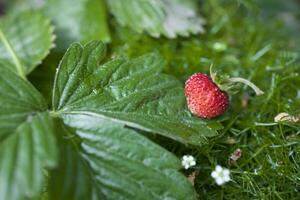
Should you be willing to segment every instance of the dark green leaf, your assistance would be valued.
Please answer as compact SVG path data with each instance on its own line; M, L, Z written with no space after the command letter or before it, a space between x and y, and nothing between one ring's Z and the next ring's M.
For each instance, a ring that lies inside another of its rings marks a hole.
M0 65L0 139L5 135L11 133L22 123L28 119L28 117L39 111L44 110L47 106L43 98L37 90L29 83L18 76L13 72L5 67Z
M54 38L53 33L53 29L50 24L50 21L46 18L38 11L28 11L24 12L21 12L6 16L0 19L0 29L3 32L4 36L10 44L12 51L10 51L8 47L4 45L4 43L0 41L0 59L3 64L19 74L25 75L31 72L46 56L49 52L50 48L53 47L53 42ZM15 56L20 61L21 69L17 69L16 60L13 56Z
M48 168L53 168L56 164L56 159L57 155L55 138L53 134L53 124L51 119L48 115L48 113L42 113L28 117L26 121L19 126L13 133L0 143L0 199L7 200L19 200L27 197L29 198L37 196L42 189L45 175L43 169Z
M158 199L195 199L194 192L190 184L184 176L177 171L180 167L180 161L170 153L152 142L143 136L110 121L83 115L70 115L65 118L65 123L75 129L77 135L81 138L82 142L78 151L71 148L66 149L66 145L64 145L62 166L54 172L53 178L51 186L54 199L124 199L147 199L151 200ZM67 137L71 140L75 137Z
M216 135L216 129L220 128L219 124L215 122L208 123L200 119L191 117L186 107L183 88L179 82L173 78L167 75L161 74L163 63L162 59L154 54L146 55L130 61L123 59L117 59L110 62L104 63L103 59L105 55L105 46L100 42L92 42L83 47L78 44L74 44L70 47L62 60L56 75L53 91L53 108L57 113L62 115L75 114L84 114L101 118L108 118L116 122L132 127L161 134L179 141L197 144L203 143L207 137Z
M204 31L202 26L203 24L203 19L198 16L195 7L197 7L193 4L194 0L159 0L155 1L135 0L107 0L110 10L113 13L117 20L121 25L128 26L140 33L144 31L155 37L159 37L161 34L165 36L170 38L174 38L178 35L183 36L187 36L191 33L200 33Z
M63 55L57 52L52 52L43 62L42 64L27 77L30 82L37 88L45 98L46 100L48 105L51 105L52 97L53 80L55 76L57 66Z
M65 146L61 146L61 154L60 167L51 174L51 178L49 187L48 191L51 198L49 199L62 200L68 199L73 200L80 200L84 199L89 200L95 200L102 199L103 196L100 191L100 188L97 183L94 182L90 169L85 165L87 165L82 159L78 153L74 149Z
M30 83L24 80L8 68L0 65L0 199L18 200L27 197L31 198L39 193L43 185L44 177L43 169L53 167L56 163L55 139L53 135L53 126L51 118L45 113L38 113L47 108L44 98L40 94Z
M46 4L44 9L46 13L52 20L56 27L57 41L58 47L62 49L66 49L72 42L80 41L84 42L92 40L101 40L106 42L110 42L110 36L108 27L107 22L107 17L106 8L103 0L77 0L75 3L74 0L48 0Z

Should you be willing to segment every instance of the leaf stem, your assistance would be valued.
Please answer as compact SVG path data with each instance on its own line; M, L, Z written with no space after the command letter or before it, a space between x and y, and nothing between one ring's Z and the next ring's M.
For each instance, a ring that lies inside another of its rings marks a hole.
M229 78L229 81L232 82L237 82L242 83L250 87L255 91L256 95L260 95L264 94L264 92L258 88L258 87L248 80L243 78L237 77L233 77L235 78Z
M24 79L26 79L26 77L21 63L15 51L4 34L1 28L0 29L0 39L3 43L6 48L12 57L13 60L15 64L15 66L19 75L20 76Z
M50 111L49 112L50 116L54 118L56 118L60 116L60 113L56 112L58 111L52 110Z

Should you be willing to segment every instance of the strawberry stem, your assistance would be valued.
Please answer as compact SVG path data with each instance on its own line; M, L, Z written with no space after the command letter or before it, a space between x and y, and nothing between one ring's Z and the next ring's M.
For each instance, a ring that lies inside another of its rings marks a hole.
M255 91L256 95L260 95L264 94L264 92L258 88L258 87L248 80L243 78L237 77L233 77L235 78L229 78L228 81L235 83L242 83L250 87Z

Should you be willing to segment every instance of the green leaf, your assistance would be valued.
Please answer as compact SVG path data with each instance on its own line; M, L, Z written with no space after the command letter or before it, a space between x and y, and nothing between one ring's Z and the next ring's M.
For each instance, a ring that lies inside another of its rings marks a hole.
M58 47L61 49L65 49L73 42L81 41L82 42L86 42L92 40L101 40L106 42L110 42L110 36L108 27L107 22L107 14L105 5L103 0L77 0L75 3L74 0L48 0L45 5L44 9L46 13L52 20L56 27L57 41Z
M95 41L88 44L84 47L78 44L71 45L61 62L56 75L53 91L53 111L59 115L78 114L84 114L101 118L107 118L118 123L124 124L128 126L143 130L161 134L179 141L187 143L200 144L205 142L206 137L216 136L216 129L220 128L219 124L215 122L207 122L197 118L191 117L190 111L187 111L183 88L179 82L172 77L161 73L163 62L161 58L154 54L146 55L129 61L125 59L118 59L105 63L103 61L105 54L105 46L100 42Z
M5 5L6 13L14 13L21 12L27 10L39 9L40 8L44 5L46 0L8 0Z
M178 172L180 165L180 161L170 153L141 135L132 130L127 129L122 126L107 120L92 117L84 115L70 115L64 119L64 122L75 129L76 135L80 137L81 141L80 148L70 148L63 144L61 167L52 174L50 195L54 199L125 199L143 199L147 200L164 199L195 199L194 192L191 185L183 175ZM68 136L71 141L74 137Z
M134 30L140 33L143 31L145 31L154 37L159 37L161 34L169 38L174 38L178 35L183 36L187 36L191 33L193 34L200 33L204 31L203 26L204 21L197 13L195 9L196 5L194 4L195 0L159 0L155 1L135 0L107 0L110 10L116 18L119 23L124 26L128 26Z
M35 86L38 91L40 91L46 100L48 105L51 105L52 101L52 96L53 80L55 76L57 66L63 55L57 52L52 52L51 54L47 56L47 57L39 67L35 70L27 77L30 82Z
M26 121L28 117L38 112L47 108L45 101L38 91L28 82L24 80L13 72L0 64L0 140L3 136L13 132L20 124Z
M56 158L57 156L55 138L53 134L53 124L51 119L48 115L48 113L40 113L36 115L29 117L26 122L22 123L12 134L0 143L0 199L18 200L20 199L36 197L42 189L45 177L44 169L56 166Z
M60 145L60 156L59 165L56 169L51 172L50 176L50 180L48 186L47 191L50 197L49 199L62 200L70 199L71 200L80 200L84 199L89 200L93 200L104 199L100 191L100 187L98 185L93 179L92 173L91 169L87 165L87 164L80 155L80 152L77 152L75 148L66 143L65 142L64 144Z
M45 58L49 51L53 46L53 42L54 38L53 33L53 29L50 24L50 21L39 12L37 11L26 11L17 13L0 18L0 33L2 29L3 34L1 38L2 42L0 42L0 59L3 64L19 74L19 75L24 76L29 73Z
M24 80L10 69L0 64L0 199L20 200L26 197L30 198L38 195L43 185L45 175L43 169L55 166L56 162L55 138L52 134L53 130L52 120L47 113L39 113L47 108L44 98L40 94L30 83Z

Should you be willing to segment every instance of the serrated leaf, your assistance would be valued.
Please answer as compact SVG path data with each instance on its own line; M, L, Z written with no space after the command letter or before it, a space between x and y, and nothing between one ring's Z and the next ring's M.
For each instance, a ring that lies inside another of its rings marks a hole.
M53 168L56 164L56 147L55 138L53 134L53 124L51 119L48 115L48 113L38 113L38 114L27 119L27 121L21 124L13 133L0 143L0 199L18 200L21 199L34 197L39 194L43 186L44 178L45 175L43 169L48 168Z
M21 69L17 71L15 60L12 54L4 44L3 42L0 42L0 59L3 64L8 67L12 70L20 74L21 72L24 76L29 73L45 58L49 51L53 46L53 42L54 38L53 33L53 28L51 27L49 19L43 16L40 12L36 11L28 11L24 12L20 12L0 18L0 27L5 37L9 43L21 64Z
M69 148L63 151L63 156L64 164L52 176L52 195L53 199L123 199L143 199L147 200L164 199L195 199L194 192L190 184L184 176L177 171L180 167L180 161L170 153L134 131L127 129L120 125L107 120L92 117L84 115L70 115L65 118L64 122L75 129L76 135L80 137L81 141L79 152L75 152L75 148ZM67 145L63 145L65 149Z
M178 35L183 36L188 36L191 32L192 34L204 32L203 25L203 20L197 13L193 4L194 0L151 0L147 1L143 0L107 0L110 10L116 18L118 22L122 25L131 27L134 30L140 33L144 31L155 37L160 37L158 36L163 35L169 38L174 38Z
M63 200L69 199L72 200L80 200L84 199L89 200L93 200L104 199L100 191L99 187L94 181L90 170L87 166L87 163L81 158L79 153L74 148L66 144L60 146L60 163L59 167L54 170L50 175L50 181L47 190L49 194L50 198L48 199Z
M7 68L0 65L0 139L5 135L13 132L19 125L27 120L27 118L35 113L47 108L45 101L38 91L28 82L24 80Z
M103 0L62 0L48 0L44 8L45 12L52 20L56 27L57 41L58 47L65 50L73 42L78 42L76 41L86 42L92 40L101 40L106 42L110 42L110 36L108 27L107 22L107 17L106 8Z
M134 59L130 61L126 59L117 59L104 63L105 51L105 46L100 42L95 41L88 44L84 47L78 44L73 44L68 50L61 62L56 75L53 91L53 109L59 115L64 116L70 114L84 114L101 118L107 118L118 123L125 124L128 126L160 134L185 143L201 144L205 141L205 137L216 136L216 129L220 128L219 124L215 122L208 122L192 117L186 106L183 89L180 83L172 77L161 73L163 62L161 58L154 54L147 55Z

